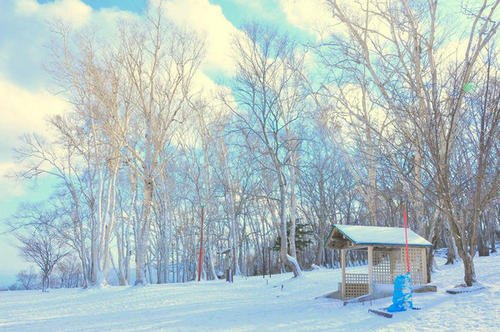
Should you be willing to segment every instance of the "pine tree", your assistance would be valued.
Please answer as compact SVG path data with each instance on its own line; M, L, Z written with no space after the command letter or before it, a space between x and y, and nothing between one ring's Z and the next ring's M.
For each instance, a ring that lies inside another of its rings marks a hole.
M297 219L296 224L296 230L295 237L296 247L297 251L303 251L306 247L312 243L310 238L313 233L312 229L311 229L309 224L300 222L300 219ZM275 251L279 251L281 247L280 246L281 236L277 236L273 249ZM287 236L290 232L290 226L291 224L289 220L287 223Z

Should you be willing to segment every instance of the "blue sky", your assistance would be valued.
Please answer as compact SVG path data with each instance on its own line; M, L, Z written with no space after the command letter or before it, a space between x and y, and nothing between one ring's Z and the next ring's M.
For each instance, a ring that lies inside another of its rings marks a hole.
M13 280L2 281L2 275L12 276L27 264L18 256L15 239L6 232L2 222L8 219L18 208L20 201L36 202L50 197L50 179L41 179L36 185L5 177L18 167L12 151L18 143L18 136L28 132L46 133L44 122L48 116L65 112L70 107L60 95L52 93L52 82L44 67L48 57L48 45L52 36L47 23L56 20L62 20L76 30L96 27L105 34L113 29L117 21L125 17L135 16L141 18L150 1L155 3L161 0L0 0L0 106L0 210L0 286ZM331 29L330 15L321 0L163 0L166 15L176 23L185 25L206 36L207 58L202 67L203 74L199 79L200 84L210 87L221 83L217 78L230 76L234 69L234 63L231 58L231 41L244 23L253 21L272 24L289 33L299 41L315 40ZM453 11L457 1L451 0L443 3Z

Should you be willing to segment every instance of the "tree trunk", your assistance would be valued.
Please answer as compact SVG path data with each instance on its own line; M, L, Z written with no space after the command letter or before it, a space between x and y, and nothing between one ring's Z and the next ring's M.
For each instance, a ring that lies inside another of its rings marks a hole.
M287 232L286 207L286 186L285 182L283 178L283 174L280 172L278 175L279 188L280 196L280 219L281 223L280 228L280 258L282 263L286 266L291 269L295 277L301 276L302 272L298 263L296 259L288 254Z
M206 255L208 260L209 276L206 278L211 280L215 280L217 279L217 275L215 267L214 258L213 259L212 249L210 225L207 229L206 240Z
M136 251L135 255L136 255L135 259L136 267L135 285L145 285L146 283L145 268L145 257L146 253L145 251L145 247L141 240L139 239L136 244Z
M492 213L494 217L490 218L489 217L488 226L489 239L490 247L490 252L495 254L496 250L496 230L498 221L497 220L495 216L499 215L495 213Z
M465 254L462 258L464 266L464 273L465 271L464 280L466 285L471 287L476 280L475 270L474 266L473 257L468 254Z
M118 265L118 273L119 285L122 286L127 285L128 283L125 276L125 262L126 250L124 242L124 236L125 232L124 230L125 226L123 225L128 221L122 220L121 227L115 229L115 233L117 245Z
M485 256L489 256L489 249L487 243L488 242L487 235L487 231L488 227L487 227L485 218L484 214L479 217L478 228L478 233L477 231L478 237L477 242L478 250L478 254L480 257Z
M450 238L448 242L446 243L448 244L447 249L447 260L445 264L446 265L454 264L457 260L456 255L456 246L453 238Z
M145 263L147 252L147 244L149 239L150 217L150 210L152 205L154 184L152 176L147 176L144 181L144 191L142 220L137 222L136 237L136 276L135 285L145 285L147 282L145 274Z
M315 264L319 266L322 266L324 263L324 255L325 249L324 242L320 237L318 240L318 242L316 250Z
M316 265L320 266L325 263L325 245L324 236L326 229L326 200L324 178L324 174L321 169L319 176L318 184L319 196L319 213L318 218L319 230L317 248L315 261Z
M459 228L455 221L450 222L451 229L455 238L456 243L456 247L458 251L458 254L462 260L464 265L464 281L467 286L472 286L476 279L473 261L473 255L475 251L475 248L467 248L467 243L463 239L466 237L461 233ZM473 254L471 255L468 250L472 251ZM463 216L463 220L465 220L466 216Z
M115 226L116 189L116 183L119 166L119 160L116 153L115 156L111 162L110 169L111 173L108 185L107 201L104 222L105 224L102 233L100 253L101 261L99 266L100 276L96 284L100 286L106 284L109 272L110 260L109 244L111 239L111 234L113 233Z
M427 251L427 258L426 263L427 267L426 269L427 275L426 277L427 283L431 282L431 276L434 269L434 251L438 244L440 236L442 233L443 218L441 217L440 210L436 209L433 214L431 223L428 226L429 231L426 234L433 246Z
M377 196L376 192L377 188L377 184L376 180L377 176L377 162L375 154L375 145L373 136L370 127L367 126L365 130L366 130L366 138L368 146L368 151L367 155L368 161L368 183L366 191L367 193L367 205L370 225L376 226L378 221L377 218ZM363 107L365 112L367 112L366 105L366 91L363 87L362 92Z
M237 229L238 221L237 222L238 218L235 214L232 219L231 230L231 236L232 240L231 243L232 249L231 247L232 254L231 252L233 270L235 275L237 276L241 275L241 270L238 258L239 253L238 249L238 245L239 241L238 236L239 233Z
M457 248L454 237L449 226L449 221L446 222L447 228L446 226L444 231L445 235L445 241L447 245L447 260L445 264L446 265L454 264L457 260Z
M296 173L296 155L295 151L292 151L291 163L290 168L290 175L289 179L290 187L290 232L289 236L290 250L290 255L295 258L297 258L297 252L295 238L296 240L296 230L297 208L296 185L297 180Z

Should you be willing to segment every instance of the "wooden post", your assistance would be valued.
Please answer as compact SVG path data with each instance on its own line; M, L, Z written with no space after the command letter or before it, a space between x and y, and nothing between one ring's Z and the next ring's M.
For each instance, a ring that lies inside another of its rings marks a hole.
M345 293L346 277L345 273L346 267L346 249L341 249L341 264L342 276L342 280L341 293L342 299L345 299Z
M427 252L425 247L424 246L421 250L421 254L422 256L421 260L422 264L422 278L423 284L426 284L430 282L431 281L427 279Z
M390 266L390 277L391 283L394 282L395 274L395 269L396 265L397 257L396 258L398 252L392 249L389 250Z
M373 246L368 246L368 276L369 290L369 294L372 294L373 292Z

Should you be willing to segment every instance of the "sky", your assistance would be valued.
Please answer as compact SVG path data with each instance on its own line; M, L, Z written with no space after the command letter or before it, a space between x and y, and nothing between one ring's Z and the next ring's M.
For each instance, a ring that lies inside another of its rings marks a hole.
M55 93L53 82L44 65L49 58L48 46L53 35L48 23L60 20L77 30L95 27L105 35L111 33L119 20L132 17L143 19L147 6L161 2L158 0L0 0L0 286L13 282L15 273L27 266L23 259L18 256L17 243L4 224L19 209L22 202L39 202L49 198L51 191L50 179L43 178L35 183L22 182L11 176L17 165L13 151L19 144L19 136L33 132L47 134L45 123L47 117L66 112L70 107L63 97ZM331 28L330 16L322 0L162 0L166 15L177 24L185 25L206 37L206 57L199 80L200 85L211 87L219 85L219 78L229 76L235 71L234 62L231 57L231 40L240 33L243 23L254 22L275 25L299 41L315 41Z

